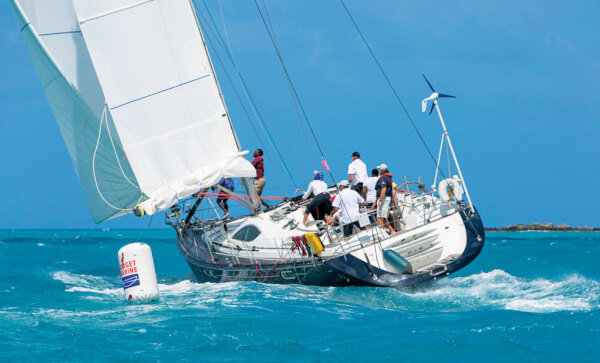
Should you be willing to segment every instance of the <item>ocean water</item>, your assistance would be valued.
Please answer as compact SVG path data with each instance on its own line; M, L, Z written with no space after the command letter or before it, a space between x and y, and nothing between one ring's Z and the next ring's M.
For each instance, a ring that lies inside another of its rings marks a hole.
M542 232L488 233L485 247L478 259L458 273L428 286L408 291L385 288L363 287L336 288L250 283L198 284L194 281L189 269L176 250L174 234L171 230L41 230L37 231L0 231L0 360L106 360L283 361L376 361L491 360L598 361L600 354L600 233ZM153 249L161 296L158 303L135 305L124 301L117 260L117 250L126 243L139 240L147 242Z

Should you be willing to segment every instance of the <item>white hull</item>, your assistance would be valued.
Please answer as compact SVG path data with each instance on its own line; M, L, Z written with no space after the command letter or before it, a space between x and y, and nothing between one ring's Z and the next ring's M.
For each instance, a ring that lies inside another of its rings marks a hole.
M481 218L463 202L431 203L432 198L422 198L403 206L401 214L406 227L390 236L380 228L372 225L346 239L342 236L340 227L319 227L309 219L306 226L301 225L303 208L290 207L290 203L286 202L267 212L230 221L218 221L188 225L175 224L179 234L179 249L201 281L233 281L246 280L281 283L289 282L324 285L367 284L390 286L412 285L446 276L465 265L477 256L483 245L484 234ZM313 254L309 247L299 248L292 238L311 232L319 233L324 250L318 254ZM239 240L241 231L255 228L261 232L250 241ZM405 261L401 266L390 256ZM455 263L460 260L460 267Z

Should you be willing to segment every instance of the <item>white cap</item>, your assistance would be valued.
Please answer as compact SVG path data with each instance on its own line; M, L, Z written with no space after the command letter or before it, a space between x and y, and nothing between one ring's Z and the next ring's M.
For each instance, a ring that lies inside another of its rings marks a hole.
M339 182L338 185L339 186L348 187L349 183L347 180L343 180Z
M377 169L381 170L385 170L389 168L388 167L387 164L383 163L381 164L378 166L377 165Z

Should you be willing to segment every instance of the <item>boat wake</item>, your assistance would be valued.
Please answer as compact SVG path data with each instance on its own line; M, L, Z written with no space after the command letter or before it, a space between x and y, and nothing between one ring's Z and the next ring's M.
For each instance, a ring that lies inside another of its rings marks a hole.
M502 270L497 269L489 272L485 272L464 277L451 278L437 283L426 290L414 294L414 298L435 299L475 309L480 308L491 308L526 312L545 313L564 311L590 311L600 308L600 281L589 279L577 274L568 275L556 280L541 278L527 279L514 276Z
M570 275L554 280L543 278L528 279L514 276L502 270L494 270L464 277L446 278L421 289L410 291L373 287L322 287L298 285L275 285L250 282L210 283L198 283L185 279L159 279L160 300L156 307L167 306L171 309L188 308L207 309L217 307L250 307L276 310L278 303L301 305L308 303L325 311L332 311L364 309L379 309L405 311L437 311L504 310L537 313L572 312L585 312L600 309L600 282L578 275ZM65 292L78 294L81 299L124 304L122 289L117 278L102 277L59 271L51 276L65 285Z

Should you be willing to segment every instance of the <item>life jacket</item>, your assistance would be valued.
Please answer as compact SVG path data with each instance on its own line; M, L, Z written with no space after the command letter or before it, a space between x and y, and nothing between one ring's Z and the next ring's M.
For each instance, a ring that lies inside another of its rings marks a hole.
M382 176L386 175L389 176L390 180L392 184L394 183L392 178L392 174L388 172L386 173L381 174L378 178L378 181Z
M381 174L378 179L378 181L380 180L382 176L387 175L390 179L390 185L389 187L392 191L393 193L393 187L394 183L392 178L392 174L388 172ZM377 193L376 198L379 199L379 194L378 195ZM380 190L382 189L377 189ZM387 196L387 191L386 194Z

